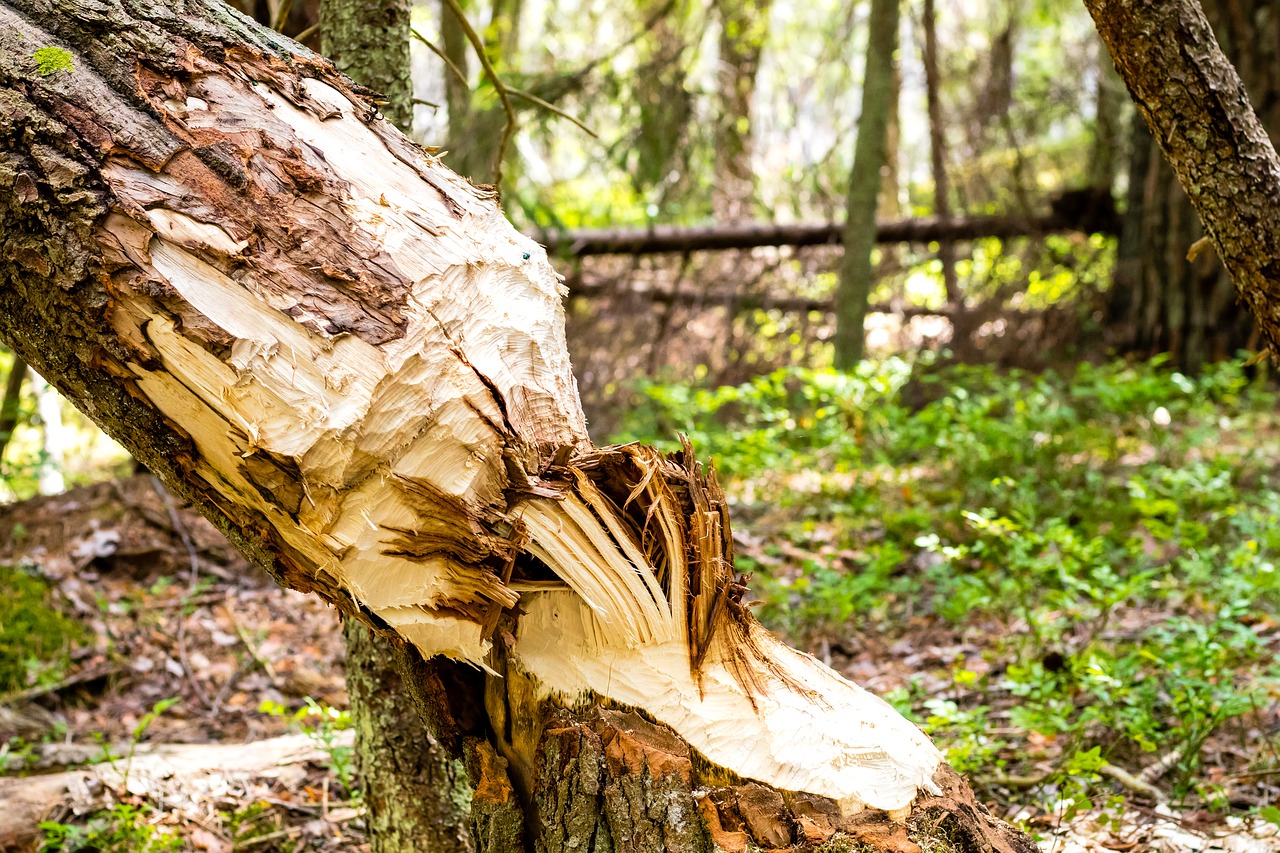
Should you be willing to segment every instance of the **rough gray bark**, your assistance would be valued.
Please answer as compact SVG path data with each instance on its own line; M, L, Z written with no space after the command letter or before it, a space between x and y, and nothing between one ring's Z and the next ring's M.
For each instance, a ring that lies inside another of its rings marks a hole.
M1176 175L1148 131L1143 117L1135 112L1130 135L1129 196L1107 322L1108 343L1120 351L1147 356L1165 351L1183 370L1197 370L1206 361L1226 358L1256 345L1256 332L1250 314L1237 303L1232 279L1213 251L1200 251L1191 259L1188 253L1205 232ZM1268 0L1234 0L1230 3L1209 3L1204 9L1228 59L1236 65L1252 103L1266 105L1259 117L1273 140L1280 131L1280 80L1273 70L1280 66L1280 8ZM1121 97L1128 95L1117 77ZM1104 48L1103 61L1113 65Z
M689 448L668 458L644 446L596 449L589 444L564 350L559 292L542 250L510 229L489 197L410 144L329 63L257 27L215 1L107 10L87 0L24 0L0 7L0 337L284 584L317 594L375 630L407 639L395 652L404 685L450 758L458 791L470 791L470 832L477 851L549 849L550 815L597 809L605 820L565 833L562 849L686 849L705 836L727 851L792 843L801 851L858 843L875 850L1031 851L1031 842L990 818L924 737L883 703L770 637L752 621L735 583L725 497ZM615 694L666 714L670 695L650 685L669 685L695 716L660 726L615 713ZM802 796L732 776L735 765L800 788L834 793ZM592 597L629 617L600 622L572 584L589 585ZM804 760L756 748L788 744L804 733ZM426 663L418 649L471 661L472 668ZM571 763L552 762L573 739L588 744ZM649 519L664 539L636 538ZM815 722L773 730L775 719Z
M474 849L470 826L471 780L464 767L452 761L426 727L424 719L408 698L393 654L394 640L374 634L356 619L344 621L347 684L356 736L356 750L366 812L365 823L373 853L436 851L443 853L471 853Z
M877 202L887 156L888 128L892 96L900 11L900 0L871 0L861 112L847 199L843 242L845 247L836 294L836 329L834 337L834 360L837 368L848 369L861 360L865 341L864 327L868 301L874 284L871 254L875 246Z
M1261 121L1251 107L1244 83L1220 48L1202 8L1193 0L1084 0L1132 96L1183 189L1187 193L1233 282L1238 296L1255 316L1266 348L1275 353L1280 342L1280 218L1276 214L1276 199L1280 197L1280 161ZM1182 325L1185 304L1175 310L1170 322ZM1204 321L1189 322L1190 334L1203 334ZM1159 192L1164 192L1157 173L1147 172ZM1159 306L1148 298L1137 309Z

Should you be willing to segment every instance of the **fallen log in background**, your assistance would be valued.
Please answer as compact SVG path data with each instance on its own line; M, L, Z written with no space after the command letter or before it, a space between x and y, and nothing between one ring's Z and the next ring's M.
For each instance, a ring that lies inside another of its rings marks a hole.
M704 226L672 226L656 225L648 228L551 230L539 233L538 238L552 255L579 257L616 254L649 254L731 250L781 246L802 247L841 244L844 223L757 223L753 222ZM1054 233L1080 231L1115 234L1118 224L1107 218L1099 218L1088 209L1038 216L1000 215L979 215L964 217L925 217L883 222L877 224L876 239L878 243L915 243L952 242L990 238L1034 237Z
M350 748L353 738L350 731L336 733L331 744L323 750L308 734L293 734L251 743L197 744L46 744L35 748L36 762L56 764L90 764L82 768L25 777L0 777L0 849L18 849L41 837L37 824L67 810L81 816L110 806L117 797L142 797L166 809L176 810L188 819L201 820L227 797L237 795L246 781L264 778L301 779L306 762L323 762L329 758L328 747Z
M564 340L561 286L542 249L509 226L490 193L457 177L383 121L361 91L323 60L213 1L140 8L64 0L57 11L33 0L0 4L0 275L0 337L284 584L314 593L411 647L404 665L443 741L471 772L473 840L479 850L584 848L705 850L718 833L742 833L743 845L815 847L839 829L886 850L914 850L914 838L968 838L957 850L1030 850L1030 842L981 811L926 737L885 703L763 631L743 605L723 492L689 447L670 457L643 446L595 448L588 439ZM825 814L825 828L809 835L804 818ZM426 667L435 657L457 661L459 667Z

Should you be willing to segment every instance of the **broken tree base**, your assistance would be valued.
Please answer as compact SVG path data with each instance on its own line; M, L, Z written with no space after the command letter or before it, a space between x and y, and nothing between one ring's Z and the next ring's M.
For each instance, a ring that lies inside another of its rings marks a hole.
M556 710L547 718L537 748L527 812L537 820L538 849L550 853L574 851L647 850L742 853L753 850L822 851L826 853L1031 853L1037 849L1030 839L990 815L956 773L943 766L934 780L943 790L942 797L921 796L904 822L894 822L886 812L867 808L854 815L843 815L834 801L813 795L782 792L753 782L725 779L723 771L707 766L674 732L631 711L594 708L580 714ZM487 744L480 744L486 766L472 762L476 790L472 813L496 813L518 796L505 775L505 761L496 757ZM477 843L477 850L506 853L524 848Z

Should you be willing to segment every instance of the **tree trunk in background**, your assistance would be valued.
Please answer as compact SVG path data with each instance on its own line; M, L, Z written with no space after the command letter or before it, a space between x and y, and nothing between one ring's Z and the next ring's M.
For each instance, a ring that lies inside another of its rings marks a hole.
M366 823L372 853L413 853L424 850L468 852L473 849L467 826L466 798L459 795L459 786L447 755L439 746L403 685L396 664L396 641L374 633L357 619L343 619L347 686L356 735L355 750L366 808ZM321 50L342 72L386 98L380 109L385 119L408 132L412 122L412 81L410 73L410 8L407 0L383 0L371 4L361 0L320 0Z
M37 493L41 495L55 495L65 491L64 466L64 449L65 439L61 409L61 397L41 375L33 374L31 378L31 388L36 400L35 418L40 434L40 447L37 471Z
M717 222L733 222L752 219L755 184L752 160L752 108L761 56L768 31L770 0L716 0L715 7L721 25L718 72L720 112L715 128L715 178L712 191L712 209Z
M378 107L385 118L408 134L412 132L412 92L410 46L410 0L319 0L321 52L337 66L338 70L386 98Z
M1196 0L1084 0L1132 96L1183 189L1187 192L1242 300L1253 313L1265 344L1272 353L1280 352L1280 224L1275 202L1280 196L1280 162L1263 121L1275 123L1280 106L1276 76L1279 21L1270 3L1234 2L1222 28L1240 57L1243 81L1217 43L1212 26ZM1210 275L1205 258L1190 262L1176 260L1191 247L1191 210L1178 202L1160 157L1151 156L1144 178L1141 241L1154 241L1150 255L1142 253L1140 282L1117 282L1117 286L1138 285L1127 312L1150 346L1175 352L1183 365L1191 368L1207 357L1226 354L1241 342L1230 292L1221 274ZM1246 87L1251 77L1258 90L1254 95L1263 108L1262 120L1253 112ZM1149 259L1161 261L1167 280L1157 281Z
M1126 114L1127 96L1123 82L1119 77L1112 62L1104 47L1098 46L1094 130L1088 168L1088 186L1099 195L1112 196L1120 166L1121 154L1124 149L1125 135L1123 120ZM1146 163L1145 158L1140 165L1139 174L1145 173Z
M8 373L3 397L0 401L0 463L3 462L5 450L18 424L20 412L21 389L28 372L28 365L15 353L12 365Z
M212 1L124 8L66 1L54 17L40 0L7 1L0 15L0 337L282 583L317 595L393 639L403 683L451 759L448 778L469 808L470 836L477 851L698 851L767 848L1032 852L1032 842L989 817L927 739L888 705L766 633L751 616L734 563L725 494L688 446L672 456L638 445L596 449L588 439L565 344L561 285L543 250L507 224L493 199L400 135L333 66ZM40 71L32 46L48 47ZM468 666L430 666L440 656Z
M439 0L441 51L461 74L461 78L442 62L447 113L447 138L442 147L445 151L445 160L458 174L468 175L459 160L468 148L467 137L471 121L471 108L470 65L472 50L461 22L446 0ZM467 9L467 3L459 0L461 7Z
M1174 172L1139 116L1135 121L1129 167L1130 191L1109 312L1108 343L1120 351L1142 355L1170 352L1179 368L1194 370L1207 361L1226 358L1255 345L1253 319L1237 303L1231 277L1213 250L1203 251L1190 260L1187 252L1205 234L1199 217ZM1275 139L1280 127L1280 7L1269 0L1236 0L1230 3L1209 2L1203 6L1224 51L1236 68L1267 132Z
M478 95L445 68L448 115L448 137L444 145L444 161L451 169L479 184L492 184L495 178L495 159L507 117L488 82L478 89ZM519 38L519 22L523 9L523 0L494 0L489 25L481 30L484 46L493 64L501 75L504 58L513 55ZM468 71L473 50L453 10L441 0L441 49L465 75ZM474 27L479 16L473 4L464 1L460 5L469 15Z
M944 220L952 216L949 179L947 175L945 130L941 104L941 76L939 66L934 0L924 0L922 18L924 41L923 59L926 81L926 98L929 129L931 175L934 186L934 215ZM952 242L944 240L939 243L938 258L941 263L946 300L959 312L963 311L963 297L960 292L955 264L955 248ZM957 328L957 335L967 335L967 329Z
M887 156L887 131L894 91L895 53L897 47L900 9L898 0L872 0L868 26L868 38L861 111L846 207L846 219L843 242L844 248L835 300L836 326L834 341L834 359L836 367L849 370L862 359L865 340L864 324L874 279L871 256L875 243L878 198Z

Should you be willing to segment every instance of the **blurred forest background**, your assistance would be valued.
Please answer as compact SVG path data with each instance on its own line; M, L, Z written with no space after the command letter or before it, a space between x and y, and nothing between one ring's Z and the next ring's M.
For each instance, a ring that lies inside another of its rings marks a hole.
M505 211L524 232L546 243L566 283L569 345L595 441L642 441L674 448L680 431L716 463L730 490L739 562L768 625L890 701L927 730L986 800L1060 849L1273 849L1280 820L1280 572L1280 425L1269 367L1252 363L1253 329L1182 191L1136 114L1081 4L1067 0L466 0L462 5L492 64L486 71L446 0L413 7L414 136L478 184L499 181ZM258 735L342 720L341 643L276 619L253 624L226 615L244 565L201 544L204 584L187 583L190 521L141 486L125 453L1 349L6 388L0 420L0 558L11 614L0 614L0 692L29 710L0 717L0 755L31 761L42 740L143 737L132 728L163 695L185 697L142 727L146 737L184 738L216 700L221 737ZM1273 138L1280 129L1280 5L1264 0L1205 0L1205 8ZM244 9L319 48L314 4L242 3ZM125 559L129 506L167 533L168 558ZM247 825L237 805L223 828L234 841L289 830L288 808L264 808ZM59 560L98 572L95 592L76 598L50 567ZM64 685L90 665L112 673L91 695ZM353 799L359 779L329 763L334 789ZM201 663L173 647L175 635L199 649ZM124 483L34 500L107 479ZM143 671L152 682L144 699L130 693ZM48 633L33 650L31 624ZM96 631L61 627L67 617Z

